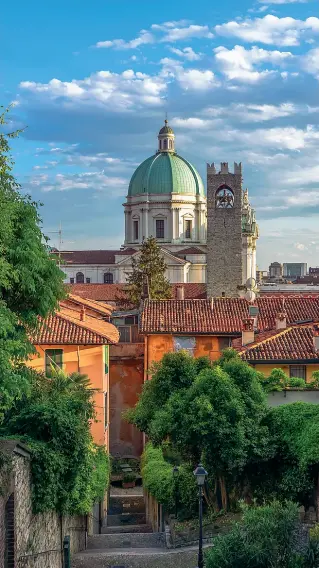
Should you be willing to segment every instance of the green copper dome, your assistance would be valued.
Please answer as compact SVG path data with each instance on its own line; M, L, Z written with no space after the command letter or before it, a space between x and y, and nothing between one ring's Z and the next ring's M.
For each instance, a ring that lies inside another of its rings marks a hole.
M130 196L146 193L157 194L165 194L176 193L180 194L205 195L204 186L201 177L193 166L186 160L177 154L170 152L160 152L145 160L136 170L133 175L130 182L128 194Z

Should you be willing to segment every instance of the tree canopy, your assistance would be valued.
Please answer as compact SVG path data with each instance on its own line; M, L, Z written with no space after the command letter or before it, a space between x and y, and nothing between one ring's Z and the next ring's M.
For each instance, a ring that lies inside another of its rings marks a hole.
M33 202L30 196L23 195L13 173L14 162L10 156L10 148L9 141L19 135L19 131L8 132L7 110L0 114L0 284L0 422L4 412L16 397L20 396L28 387L30 372L22 365L33 350L29 337L38 324L40 317L45 317L57 307L58 302L64 295L63 274L50 256L46 240L41 230L41 219L39 215L39 204Z
M127 303L135 306L139 306L143 293L143 286L147 281L150 298L154 300L159 299L169 299L171 296L171 286L165 275L166 269L165 259L159 246L156 239L151 236L143 242L138 256L132 258L132 270L127 277L127 288L126 293L127 299Z

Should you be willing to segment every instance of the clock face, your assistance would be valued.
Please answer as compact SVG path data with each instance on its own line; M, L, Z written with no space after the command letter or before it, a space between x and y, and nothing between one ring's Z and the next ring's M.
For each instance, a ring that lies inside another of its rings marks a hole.
M234 196L232 191L228 188L221 188L217 190L216 195L216 207L219 208L232 208L234 204Z

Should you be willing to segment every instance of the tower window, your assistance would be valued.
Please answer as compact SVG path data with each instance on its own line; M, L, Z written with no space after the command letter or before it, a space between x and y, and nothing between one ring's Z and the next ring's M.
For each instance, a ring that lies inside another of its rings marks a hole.
M158 220L156 220L156 238L159 239L163 239L164 237L164 220L162 219Z
M113 284L113 274L111 273L105 273L104 276L104 283L109 284Z
M76 283L84 283L84 274L82 272L78 272L76 275Z
M139 225L138 221L133 221L133 230L134 240L136 240L136 242L139 238L139 228L138 224Z
M164 149L168 149L168 139L164 139Z
M192 221L190 220L185 220L185 238L187 239L191 239L192 235Z

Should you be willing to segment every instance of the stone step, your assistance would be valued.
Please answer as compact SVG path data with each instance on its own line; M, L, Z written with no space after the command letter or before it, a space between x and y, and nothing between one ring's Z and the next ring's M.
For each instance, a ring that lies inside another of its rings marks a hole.
M88 549L111 549L134 548L165 548L165 533L122 533L120 534L109 534L93 535L88 537Z
M139 525L131 525L109 526L103 526L101 530L102 530L102 534L118 534L127 533L152 533L153 531L151 526L147 524L141 524Z
M107 515L107 520L106 522L107 526L132 525L142 524L146 524L146 517L145 513L138 513L134 514L126 513L121 514Z
M89 550L75 555L72 560L72 568L194 568L197 564L198 547L196 547L174 550L169 550L161 548L157 549L115 549L106 551L96 550Z
M110 495L109 502L109 507L108 511L110 515L126 513L145 513L145 506L144 497L139 495Z

